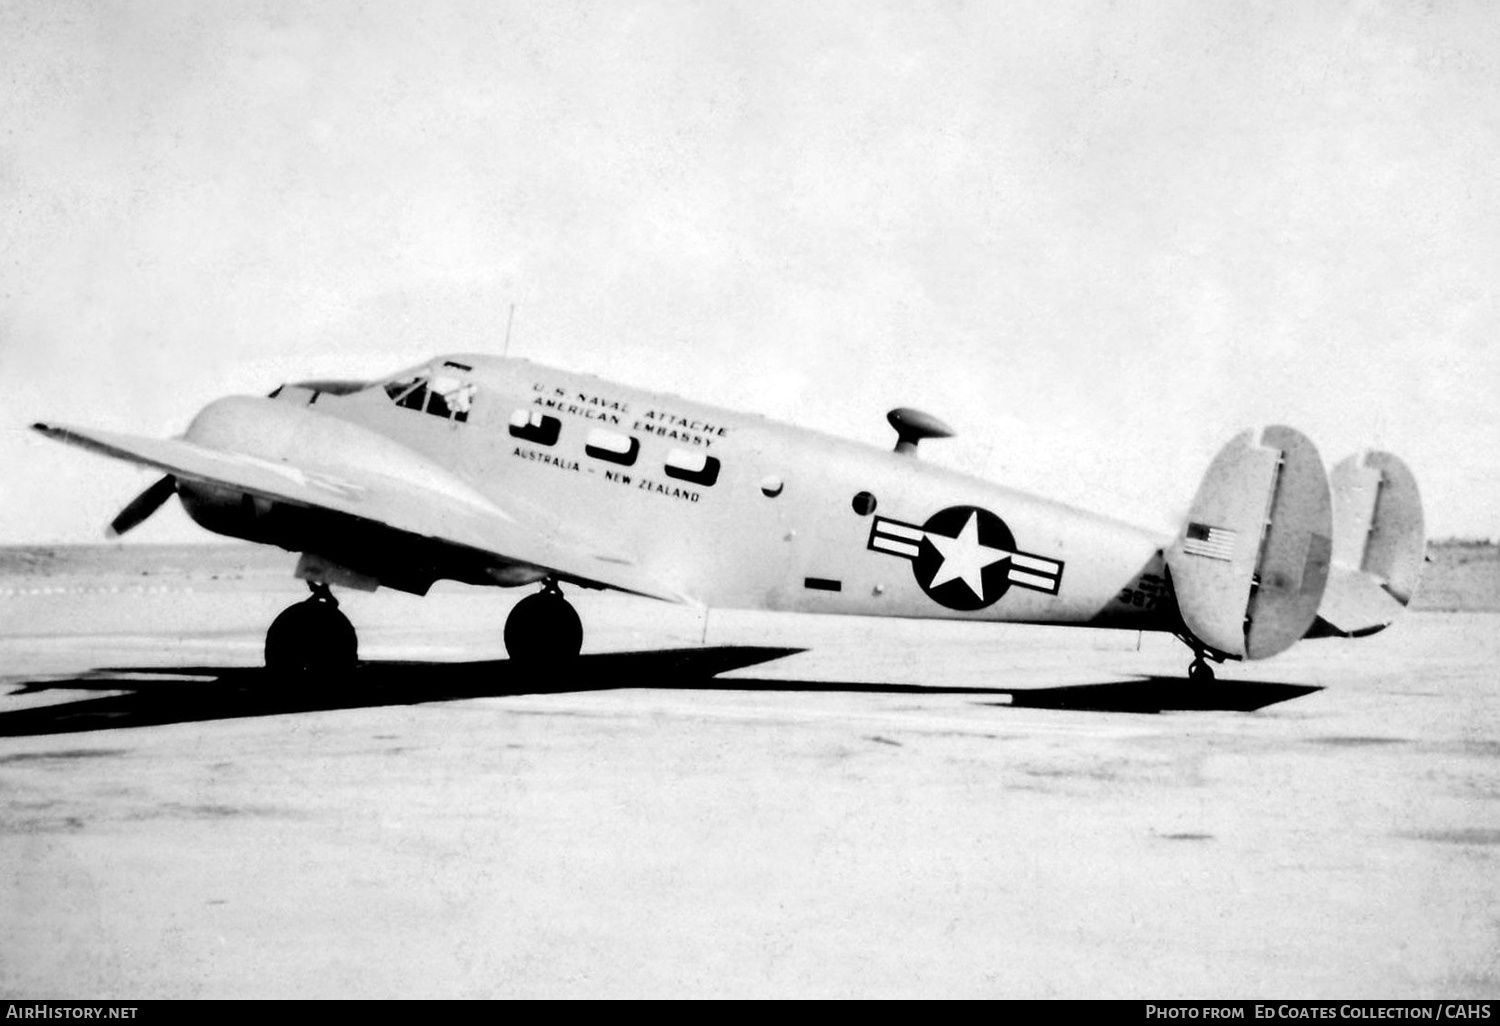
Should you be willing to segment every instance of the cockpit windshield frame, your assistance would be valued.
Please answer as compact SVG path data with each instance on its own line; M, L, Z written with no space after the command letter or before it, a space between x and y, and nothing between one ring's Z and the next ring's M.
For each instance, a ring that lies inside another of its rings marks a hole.
M466 423L478 387L466 377L472 368L452 361L444 361L414 368L385 380L379 385L390 401L399 407L419 411L455 423Z

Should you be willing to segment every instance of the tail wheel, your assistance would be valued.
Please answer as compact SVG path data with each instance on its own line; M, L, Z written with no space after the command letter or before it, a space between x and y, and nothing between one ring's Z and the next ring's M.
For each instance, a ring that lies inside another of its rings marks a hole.
M336 671L352 669L358 662L357 636L354 628L332 598L315 596L286 609L273 621L267 633L265 647L265 663L268 669L293 672L316 671Z
M1188 673L1189 680L1194 683L1211 683L1216 679L1212 668L1203 658L1197 658L1191 662Z
M524 662L551 659L570 659L577 656L581 650L583 632L580 618L569 602L557 591L549 590L523 598L512 610L505 624L504 637L507 652L512 660Z

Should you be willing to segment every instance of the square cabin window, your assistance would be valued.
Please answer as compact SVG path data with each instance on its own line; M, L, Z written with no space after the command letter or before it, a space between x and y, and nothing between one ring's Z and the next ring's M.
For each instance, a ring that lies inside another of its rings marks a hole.
M511 436L541 445L551 446L556 443L560 434L561 424L560 419L523 408L515 411L509 420L509 432Z
M719 475L721 465L719 460L702 452L673 449L668 455L664 470L669 477L705 487L714 485Z
M640 448L639 439L604 429L594 429L588 436L585 448L586 454L593 458L629 467L636 461Z

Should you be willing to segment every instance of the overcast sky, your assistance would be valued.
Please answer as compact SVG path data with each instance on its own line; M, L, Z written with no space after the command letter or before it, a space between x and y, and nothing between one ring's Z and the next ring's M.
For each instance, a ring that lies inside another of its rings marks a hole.
M939 414L961 437L923 446L928 459L1099 511L1162 526L1185 509L1214 450L1245 425L1285 421L1311 434L1328 463L1369 445L1400 453L1417 472L1432 534L1500 536L1500 12L1487 0L1469 2L851 3L200 3L0 0L0 411L0 542L89 541L153 475L36 437L24 425L41 419L163 436L177 434L210 398L310 376L381 376L443 351L500 351L513 302L512 353L888 446L887 408L910 404ZM130 540L210 540L171 505Z

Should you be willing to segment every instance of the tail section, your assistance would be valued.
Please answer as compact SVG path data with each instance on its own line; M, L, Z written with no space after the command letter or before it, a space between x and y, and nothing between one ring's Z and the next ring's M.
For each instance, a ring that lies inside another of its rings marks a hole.
M1314 444L1301 433L1281 425L1238 435L1219 452L1200 485L1183 532L1165 555L1183 624L1197 642L1216 655L1256 660L1278 654L1306 635L1315 622L1328 583L1333 544L1332 502L1328 480Z
M1372 451L1351 455L1336 466L1331 475L1334 515L1333 569L1327 594L1309 636L1359 636L1374 633L1389 625L1412 598L1420 579L1425 553L1424 517L1415 477L1402 460L1388 453Z

